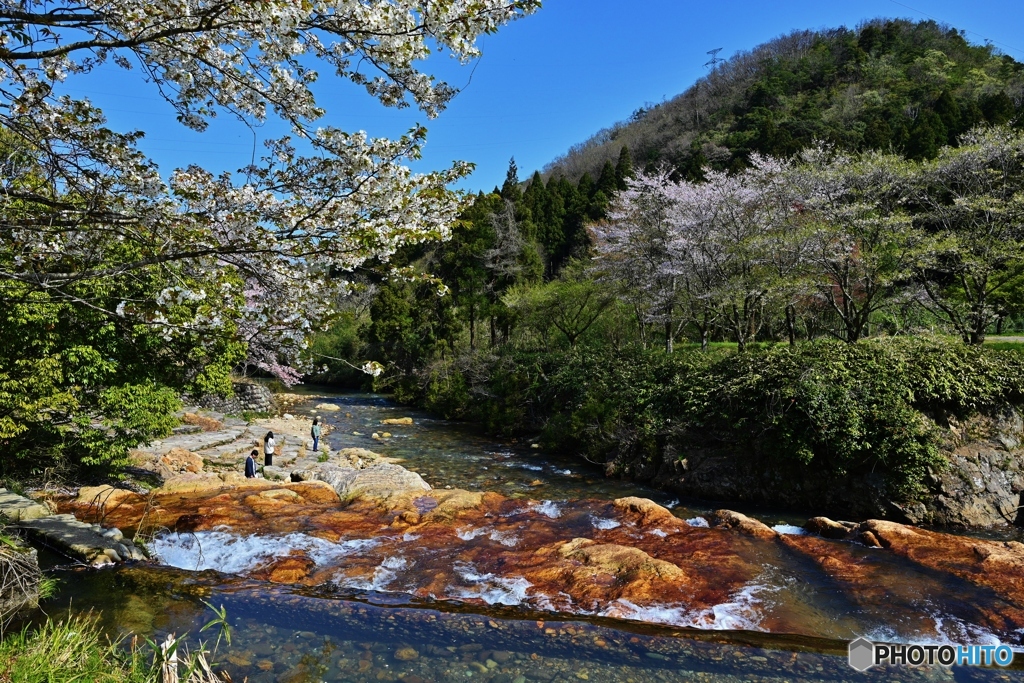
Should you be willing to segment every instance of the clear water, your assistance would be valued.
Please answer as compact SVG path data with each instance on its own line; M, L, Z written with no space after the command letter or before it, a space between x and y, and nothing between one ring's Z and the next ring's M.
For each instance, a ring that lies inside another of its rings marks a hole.
M878 594L852 597L820 576L808 561L774 544L756 551L764 572L757 586L734 596L702 621L664 609L619 605L607 616L554 614L526 597L526 588L505 577L479 576L470 565L459 568L461 581L441 600L423 600L395 583L395 577L411 575L404 560L381 539L332 545L310 535L271 540L304 550L326 564L348 557L377 567L359 580L308 587L282 586L203 569L214 565L227 572L245 572L268 539L207 539L204 560L168 537L162 550L168 564L195 567L198 571L152 566L97 570L66 567L53 570L64 582L60 594L45 606L49 615L94 611L110 634L159 636L189 632L190 643L217 638L212 631L198 632L214 615L204 602L226 607L232 629L231 643L222 642L215 660L237 681L257 683L276 681L488 681L492 683L607 681L983 681L1024 680L1021 669L875 669L859 675L846 664L846 642L857 634L912 641L923 627L950 641L990 642L991 635L970 625L972 603L986 596L950 578L938 578L898 558L863 548L854 560L871 564L885 582ZM399 459L434 485L496 491L511 498L532 499L535 512L566 528L613 529L609 521L590 512L569 514L562 501L641 495L663 504L696 527L714 506L692 501L679 502L663 492L604 478L599 468L567 455L542 452L525 443L495 442L468 426L435 420L370 394L332 396L342 411L322 414L334 431L326 438L333 448L362 447ZM466 528L459 540L500 550L507 537ZM758 511L757 517L789 533L802 517ZM382 418L413 416L413 426L381 426ZM732 630L684 629L677 624L724 627ZM382 442L369 437L375 431L394 435ZM319 399L294 411L309 414ZM757 622L748 616L756 608Z
M448 604L394 605L388 595L369 593L348 597L236 579L208 572L197 573L165 568L97 570L68 569L56 573L66 581L60 597L46 607L50 615L94 610L110 634L187 634L193 648L201 638L212 648L217 631L198 632L215 615L202 601L228 609L231 643L221 642L215 660L236 682L247 678L250 683L334 681L485 681L627 682L686 681L999 681L1020 680L1021 671L986 670L949 672L941 669L878 669L859 675L846 665L845 642L745 632L709 632L659 628L599 619L573 621L507 608L477 609Z
M552 452L534 448L529 441L500 441L485 435L472 424L436 419L423 412L397 405L385 397L371 394L347 394L310 402L295 409L295 414L320 416L333 430L327 440L333 448L361 447L401 460L403 466L419 473L431 486L459 488L475 491L495 491L508 497L558 501L592 498L607 500L628 496L646 497L672 510L677 516L686 519L705 515L721 506L693 499L682 500L677 496L633 482L605 477L602 468L570 453ZM806 519L804 515L759 509L740 504L730 504L731 509L755 513L767 523L799 524ZM413 417L414 424L410 426L379 424L385 418ZM332 402L342 409L338 412L317 411L315 405ZM392 434L390 438L379 440L371 438L374 432Z

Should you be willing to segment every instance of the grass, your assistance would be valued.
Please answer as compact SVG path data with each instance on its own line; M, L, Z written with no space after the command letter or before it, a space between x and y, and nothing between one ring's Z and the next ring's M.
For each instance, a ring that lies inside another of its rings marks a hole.
M111 641L102 634L95 615L77 615L58 622L48 616L44 623L5 636L0 642L0 683L149 683L160 683L162 665L169 660L164 651L176 653L178 663L165 665L177 669L180 677L173 678L181 683L221 683L224 679L213 672L205 658L215 654L222 638L230 645L230 630L224 608L217 609L207 603L217 616L200 630L217 629L217 642L211 653L201 643L198 649L190 653L182 645L182 638L161 645L149 639L133 637L129 647L124 647L123 641Z
M1024 352L1024 336L1018 335L1011 335L1006 337L994 336L987 336L984 343L985 348L996 350L1015 351Z
M126 651L117 643L108 641L102 636L94 618L86 616L76 616L60 622L49 619L41 625L8 635L0 643L0 681L12 683L69 683L86 681L100 683L147 683L157 680L157 670L142 649L134 648Z

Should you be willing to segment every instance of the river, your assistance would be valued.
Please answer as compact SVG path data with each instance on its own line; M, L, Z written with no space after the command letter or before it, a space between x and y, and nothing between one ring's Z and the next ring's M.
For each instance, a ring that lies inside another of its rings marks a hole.
M444 557L428 556L409 538L401 554L386 544L348 545L340 562L363 562L375 568L371 580L287 586L194 567L244 565L247 548L206 535L199 558L186 537L166 535L156 545L167 565L96 570L63 566L56 557L50 560L63 588L44 608L51 615L94 611L108 633L159 636L188 633L190 642L216 640L215 630L199 631L215 615L209 606L226 607L232 638L221 643L215 660L238 681L257 683L276 681L486 681L497 683L536 681L891 681L995 681L1024 679L1020 670L923 667L854 672L846 662L847 641L859 635L902 642L1005 643L1014 634L998 633L973 607L993 599L979 589L866 547L843 544L848 561L869 565L882 583L873 595L851 596L805 559L776 548L750 544L748 561L760 567L757 577L705 615L683 614L673 608L602 611L562 608L556 599L531 596L528 586L463 569L462 584L438 599L427 598L413 588ZM713 508L630 483L605 479L599 468L566 454L541 452L529 443L499 442L467 426L434 419L370 394L331 396L341 410L326 413L332 448L364 447L400 460L434 486L493 491L526 503L577 536L603 528L603 501L630 495L650 498L698 528ZM499 552L503 541L532 542L522 520L512 513L480 533L459 534L468 543ZM761 510L749 512L784 533L798 533L802 517ZM413 426L390 428L393 436L380 442L370 439L383 418L413 416ZM294 409L310 415L319 399ZM287 554L287 546L260 550Z

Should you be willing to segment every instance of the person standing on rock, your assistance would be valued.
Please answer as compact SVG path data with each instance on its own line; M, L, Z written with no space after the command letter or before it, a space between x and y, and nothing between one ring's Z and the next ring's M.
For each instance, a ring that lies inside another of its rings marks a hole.
M245 478L256 478L256 458L258 455L258 451L254 448L245 460Z
M268 432L264 438L264 448L265 466L272 466L272 461L276 444L272 430Z
M321 434L321 426L317 417L314 417L311 429L311 434L313 441L313 452L318 452L318 445Z

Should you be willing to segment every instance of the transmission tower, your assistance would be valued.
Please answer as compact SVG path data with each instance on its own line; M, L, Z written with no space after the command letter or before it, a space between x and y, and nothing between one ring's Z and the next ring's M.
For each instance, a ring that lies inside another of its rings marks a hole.
M710 67L713 71L717 64L725 60L717 56L718 54L723 48L720 47L707 51L707 54L711 56L710 60L703 65L706 67Z

